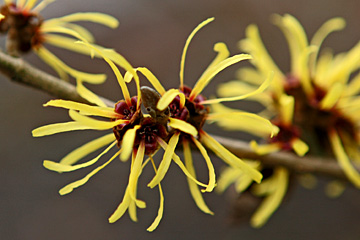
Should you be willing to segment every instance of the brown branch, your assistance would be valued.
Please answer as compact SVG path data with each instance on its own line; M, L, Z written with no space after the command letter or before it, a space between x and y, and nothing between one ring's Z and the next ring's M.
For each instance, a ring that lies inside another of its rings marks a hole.
M280 152L262 156L255 153L246 142L217 136L213 137L236 155L242 158L253 159L259 160L264 164L270 166L283 166L293 171L301 173L311 173L325 175L342 179L346 179L344 172L338 164L336 160L332 159L319 158L315 157L299 157L293 154ZM30 86L36 89L39 89L55 97L80 102L89 103L79 95L73 85L48 74L33 67L21 59L15 58L1 52L0 53L0 72L1 72L13 81ZM110 106L115 105L112 101L102 98L104 102ZM360 171L359 165L356 170Z
M222 144L229 150L240 158L257 160L261 161L264 165L271 166L283 166L293 171L300 173L310 173L334 177L342 179L348 179L335 159L329 158L324 158L309 156L304 157L300 157L292 153L288 152L279 152L271 154L265 155L258 155L250 148L248 143L239 140L221 137L212 135L216 140ZM360 166L356 166L356 170L360 172Z
M89 102L80 96L73 85L67 82L46 73L32 66L23 60L21 59L12 57L0 51L0 72L7 76L11 80L43 91L53 96L58 98L71 100L83 103L91 104ZM112 101L106 99L102 99L105 103L109 105L113 105Z

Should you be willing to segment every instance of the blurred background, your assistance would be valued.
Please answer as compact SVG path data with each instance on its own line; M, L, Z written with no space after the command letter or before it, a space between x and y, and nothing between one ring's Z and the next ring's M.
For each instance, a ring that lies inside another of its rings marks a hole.
M32 138L30 130L45 124L68 121L67 111L59 109L42 108L42 104L53 98L45 93L12 82L0 75L0 113L1 136L0 141L1 156L0 164L0 239L8 240L77 239L97 240L104 239L273 239L355 239L360 239L359 219L360 205L360 191L349 187L340 198L334 200L326 197L322 188L328 179L320 178L320 185L314 190L307 190L294 184L285 202L262 229L252 229L248 223L234 224L231 218L231 212L234 196L231 190L222 195L213 193L204 195L209 207L216 213L212 217L198 210L190 195L184 174L173 164L163 183L165 198L165 212L159 227L151 234L145 230L156 216L159 203L159 195L157 189L151 190L146 187L153 173L150 167L145 170L139 184L139 198L147 201L147 208L138 212L139 223L132 222L126 213L117 223L109 224L107 220L122 199L127 182L129 165L116 161L93 177L86 185L65 196L60 196L57 191L65 185L84 176L91 170L86 169L72 173L57 174L42 167L43 159L58 161L73 149L102 134L90 131L59 134L50 137ZM244 37L245 26L255 22L259 27L261 35L269 51L281 68L286 72L289 65L288 49L282 33L268 21L272 13L289 13L298 18L310 37L329 18L338 16L346 18L347 26L344 31L330 35L324 42L324 46L333 48L335 52L347 51L360 40L359 21L360 2L356 0L341 1L337 0L274 1L246 0L191 0L175 1L145 0L107 0L97 1L63 0L50 4L41 14L46 18L57 17L76 12L87 11L97 11L110 14L119 19L120 25L115 31L95 24L83 23L94 33L98 44L115 49L125 56L134 66L146 66L157 76L166 88L178 87L180 59L185 40L195 26L207 18L214 16L216 20L199 32L190 45L185 68L185 83L192 86L215 55L211 47L220 40L227 44L232 54L239 53L237 42ZM107 83L90 88L97 93L115 101L122 98L120 90L108 66L101 61L62 50L48 47L68 64L77 69L96 73L105 72L109 74ZM240 63L219 74L205 90L207 96L215 94L215 84L233 79L235 70L247 63ZM38 59L33 53L24 58L39 68L53 74L52 70ZM194 159L197 163L200 178L206 179L207 175L202 157L194 152ZM232 137L245 138L250 136L224 132L212 126L210 132ZM220 160L211 156L219 174L222 165ZM241 102L241 107L250 108ZM0 46L4 47L4 37Z

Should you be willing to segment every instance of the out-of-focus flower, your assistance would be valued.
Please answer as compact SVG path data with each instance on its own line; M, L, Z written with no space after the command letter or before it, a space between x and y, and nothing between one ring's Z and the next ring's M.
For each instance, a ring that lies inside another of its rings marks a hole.
M285 151L292 150L302 157L308 150L314 154L333 154L349 179L356 187L360 188L360 175L352 165L360 160L359 149L359 106L360 75L355 73L359 70L360 52L360 43L347 52L334 55L328 50L319 55L319 50L324 39L332 32L340 30L345 26L344 20L340 18L331 19L322 25L309 43L304 30L298 21L290 15L279 16L275 15L272 20L284 33L289 45L291 57L291 70L285 74L278 68L268 53L261 40L258 29L255 25L250 25L246 31L246 38L240 42L240 48L253 56L252 64L255 68L245 68L239 69L237 77L243 81L237 80L221 85L218 92L222 96L232 96L254 89L259 85L261 80L270 70L274 71L274 78L269 88L261 94L256 95L251 99L264 105L267 109L263 112L279 129L278 135L272 139L267 139L267 144L261 146L252 141L252 146L260 155L276 151ZM272 195L270 190L262 205L258 208L257 212L263 211L261 224L256 224L254 215L252 221L253 226L260 226L265 223L281 202L286 191L279 189L286 189L288 172L283 168L273 168L273 174L267 179L273 179L278 172L277 180L281 178L283 182L271 180L269 185L265 179L258 187L262 188L262 183L270 189L277 189ZM216 111L224 112L232 110L218 104ZM273 206L264 202L273 195ZM224 179L229 179L228 173L225 172ZM337 183L336 192L341 193ZM274 199L278 199L276 205ZM255 190L256 196L259 191Z
M77 79L97 84L103 82L107 77L103 74L92 74L79 71L72 68L67 65L47 49L43 44L50 44L54 46L66 49L83 54L91 54L88 48L74 43L75 41L80 40L91 43L94 43L94 37L87 29L72 22L82 21L86 21L98 23L115 29L118 25L118 21L114 18L106 14L91 12L81 12L68 15L62 17L45 20L38 14L42 9L55 0L42 0L37 4L38 0L19 0L15 1L9 0L5 0L4 5L0 8L0 12L4 17L0 22L0 33L7 34L6 48L10 55L18 56L28 52L33 51L45 62L55 70L62 79L67 79L69 74Z
M167 107L170 110L169 123L170 128L177 128L173 133L176 138L172 143L172 158L176 162L180 161L178 157L174 152L176 146L180 143L183 148L186 168L195 178L196 174L191 153L191 144L195 146L203 156L207 165L209 174L209 182L205 189L200 190L203 192L211 192L214 188L216 183L214 167L205 147L211 150L227 164L239 170L253 180L257 182L261 182L262 176L260 172L234 155L203 130L204 121L216 122L220 122L226 119L236 119L238 125L249 126L249 122L254 121L263 126L263 131L270 135L273 133L273 127L269 121L254 114L244 112L240 113L230 114L213 113L209 112L208 104L216 104L223 101L234 101L254 95L263 91L269 84L271 80L271 73L267 78L258 88L250 92L233 97L207 100L201 93L210 81L221 71L234 64L252 58L246 54L240 54L229 57L229 51L224 43L216 43L213 49L217 52L217 56L204 72L193 88L188 87L184 85L184 69L186 53L191 40L198 31L204 26L213 20L213 18L209 18L197 26L189 36L186 42L181 59L180 74L180 87L177 89L171 89L167 91L160 85L152 84L162 97L157 104L157 111L164 111ZM190 191L194 200L199 208L204 212L209 214L213 214L206 204L196 183L188 179ZM167 158L165 163L164 159L160 164L157 174L149 184L150 188L156 186L163 178L169 167L171 162L171 158ZM165 143L162 147L166 147Z

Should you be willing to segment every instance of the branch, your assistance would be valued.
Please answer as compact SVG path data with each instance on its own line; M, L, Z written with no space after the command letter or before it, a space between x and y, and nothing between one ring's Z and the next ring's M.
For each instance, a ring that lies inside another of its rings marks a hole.
M311 173L325 175L342 179L347 179L343 171L335 159L329 159L314 157L299 157L294 154L281 152L265 155L258 155L252 150L246 142L217 136L213 136L218 141L237 156L243 158L258 160L264 164L270 166L283 166L293 171L301 173ZM89 103L78 94L75 87L71 84L46 73L33 67L21 59L15 58L1 52L0 53L0 71L6 76L13 81L30 86L36 89L39 89L55 97L85 103ZM110 106L114 105L114 103L108 99L102 98L105 103ZM357 165L356 170L360 172L360 167Z
M290 170L300 173L310 173L334 177L342 179L347 179L347 178L342 169L334 158L325 158L309 156L304 157L300 157L292 153L288 152L279 152L266 155L258 155L250 148L248 143L243 141L212 135L216 140L222 144L229 150L237 156L244 159L248 159L257 160L261 161L264 165L271 166L283 166ZM360 172L360 166L356 166L356 170Z
M8 55L0 51L0 72L6 76L11 80L43 91L53 96L58 98L71 100L83 103L92 104L80 96L76 90L75 86L67 82L46 73L32 66L23 60L19 58L15 58ZM110 105L114 105L112 101L102 98L103 101L110 106Z

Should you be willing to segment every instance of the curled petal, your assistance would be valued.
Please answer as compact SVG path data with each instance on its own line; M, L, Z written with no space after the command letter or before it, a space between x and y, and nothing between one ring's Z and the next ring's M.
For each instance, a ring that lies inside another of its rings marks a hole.
M307 144L301 140L297 138L298 139L293 140L291 144L292 144L292 148L293 148L297 155L302 156L303 156L308 152L309 148Z
M115 18L109 15L101 13L95 12L78 12L80 13L75 13L64 16L59 18L55 18L55 20L65 22L84 21L92 22L101 24L107 26L111 28L116 28L119 24L118 20ZM53 19L49 20L50 21Z
M208 155L206 150L199 141L198 141L193 137L192 136L192 140L195 144L203 156L206 162L208 169L209 178L209 182L207 188L201 191L206 192L210 192L214 189L216 180L214 167Z
M46 107L49 106L55 107L59 107L71 110L75 110L79 111L83 114L110 118L119 118L123 116L118 114L113 110L115 109L112 108L106 109L95 106L91 106L86 104L76 102L65 100L51 100L42 106Z
M191 33L188 37L185 44L181 58L180 73L180 86L181 90L183 88L184 76L184 72L185 60L188 47L192 39L197 32L206 25L214 20L214 18L208 18L197 26Z
M177 89L170 89L164 93L160 99L157 104L157 108L162 111L163 110L168 107L171 102L178 96L180 97L180 109L182 109L185 104L185 95Z
M169 118L169 126L175 129L177 129L181 131L191 135L195 137L198 135L198 132L196 128L192 125L182 120L174 118Z
M153 188L161 182L167 172L170 165L171 161L173 155L179 139L180 134L181 133L177 132L170 138L168 145L165 150L165 152L162 160L160 164L157 172L153 179L149 182L148 187Z
M120 156L120 160L122 161L126 161L130 156L133 150L133 147L136 136L136 131L141 127L140 125L136 125L134 128L127 130L125 134L124 135L122 142L122 148L123 150Z
M63 162L58 163L51 161L47 160L45 160L44 159L43 166L49 170L50 170L58 172L68 172L73 171L90 166L97 162L100 158L110 150L116 143L116 141L114 141L114 142L95 158L87 162L81 164L73 165L66 164L62 163Z
M164 210L164 197L162 188L160 182L158 185L159 189L160 199L160 205L158 210L158 214L156 218L155 218L153 222L147 229L147 231L151 232L155 230L159 224L162 218ZM157 171L154 161L151 159L152 164L156 175Z
M220 72L226 68L232 65L241 61L250 59L252 58L250 55L246 54L239 54L234 56L233 56L226 59L220 62L211 68L206 71L204 75L197 81L189 96L190 100L193 100L196 96L202 92L202 91L215 76Z
M250 222L252 226L258 228L263 226L270 217L279 206L284 198L288 186L289 176L289 171L282 167L277 167L272 177L273 178L272 185L269 190L268 194L269 194L255 212L252 217ZM256 192L256 187L260 187L261 184L255 187Z
M101 148L115 140L115 137L113 133L111 133L106 135L99 138L93 140L85 144L69 153L63 158L60 161L60 163L66 165L70 165L74 164L84 157L93 152Z
M205 213L212 215L214 214L209 208L206 204L204 200L201 192L200 192L198 187L195 182L190 179L191 178L187 178L187 181L189 186L190 192L195 202L199 209ZM191 154L191 150L188 141L184 141L183 144L184 151L185 165L188 170L190 174L196 178L196 175Z
M78 79L76 82L77 82L76 87L76 89L80 96L92 103L96 104L97 106L106 107L106 105L99 97L84 86L81 80Z
M205 145L207 147L210 149L219 157L225 162L231 166L236 168L240 168L244 173L245 174L249 175L253 180L259 183L260 182L262 178L262 174L257 170L246 163L237 157L219 143L205 132L201 132L201 137L202 141Z
M273 78L274 74L273 72L270 72L266 80L255 90L246 94L238 96L232 97L221 98L206 100L201 103L204 104L214 104L227 101L235 101L244 99L259 93L263 92L270 84Z
M105 167L115 159L120 153L120 151L119 151L105 163L92 171L83 178L65 186L59 191L60 195L64 195L72 192L73 190L74 189L79 187L83 185L93 176Z

